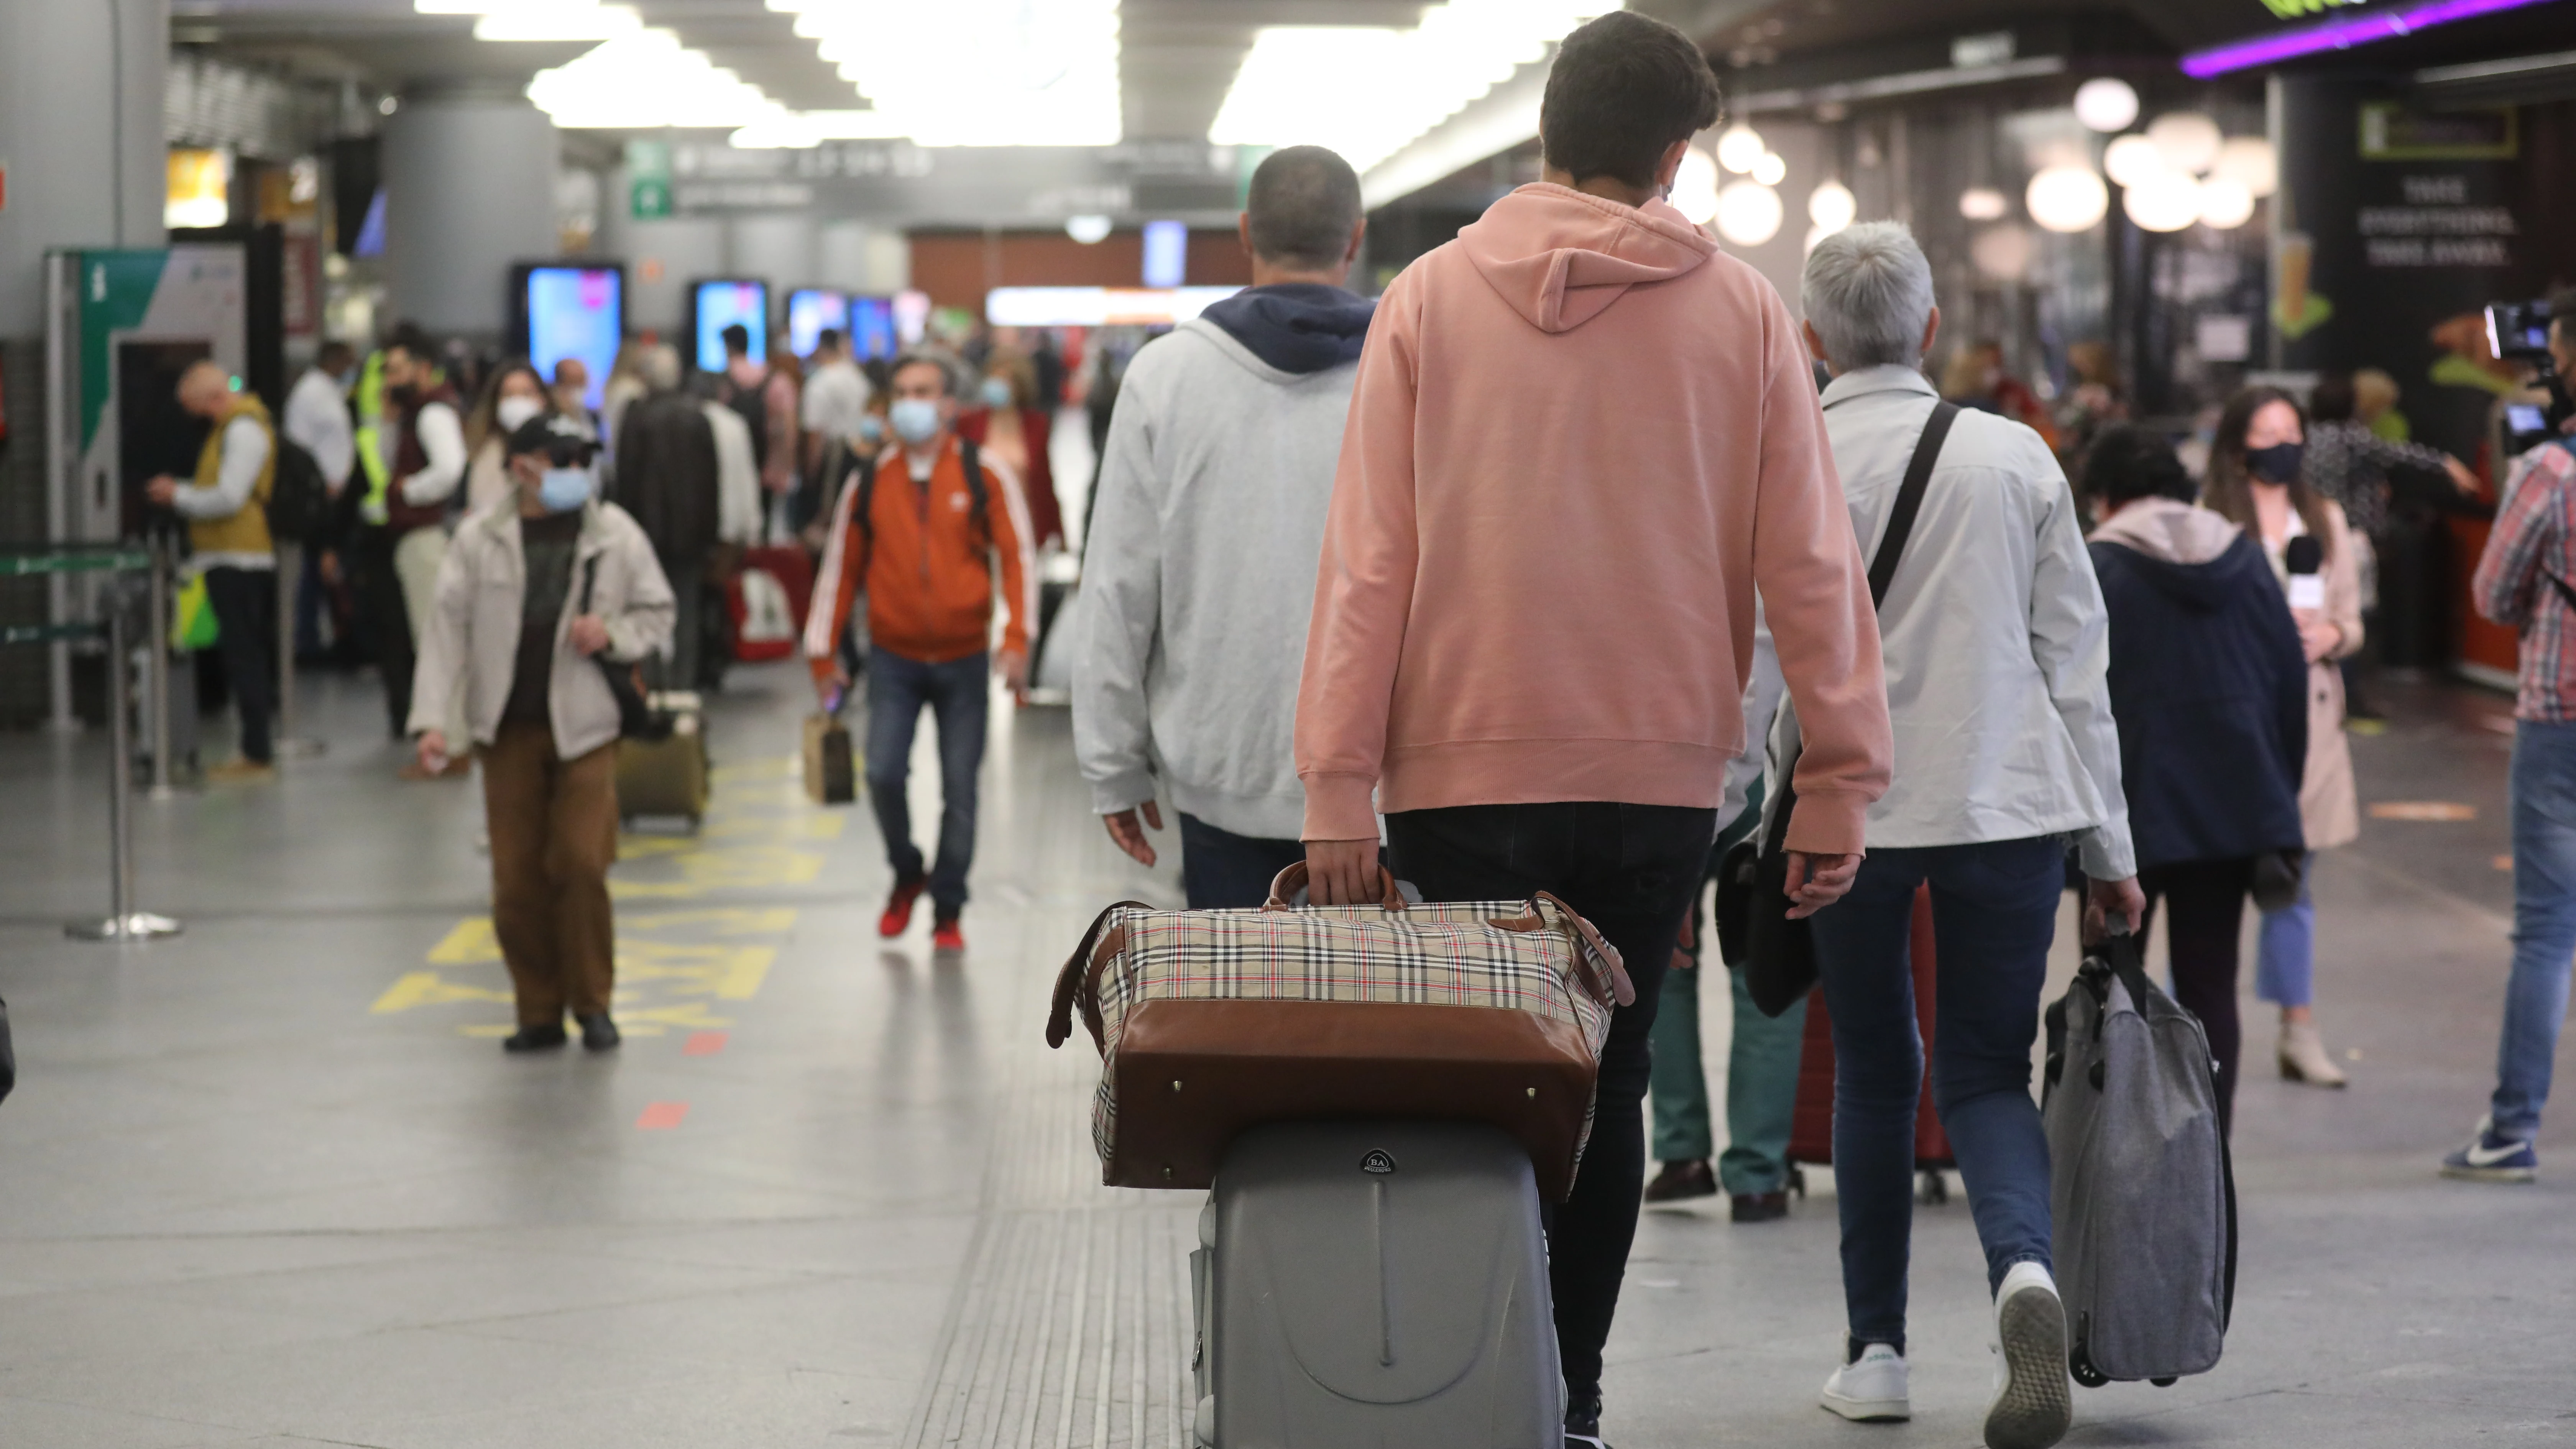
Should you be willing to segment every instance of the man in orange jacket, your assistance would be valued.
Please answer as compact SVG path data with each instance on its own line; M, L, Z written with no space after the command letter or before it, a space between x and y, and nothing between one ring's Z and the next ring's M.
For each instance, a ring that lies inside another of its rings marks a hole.
M934 904L934 950L950 954L964 949L960 920L974 844L978 773L987 737L988 673L997 667L1017 698L1025 695L1029 621L1035 613L1027 518L1017 482L956 437L954 372L942 359L916 354L898 361L893 371L889 423L898 440L870 476L841 491L803 644L827 712L835 709L852 676L841 651L855 595L865 593L868 626L866 772L870 796L897 879L880 921L881 936L904 932L925 889ZM923 705L934 711L939 737L943 809L936 859L927 867L912 839L907 794L908 762ZM1006 613L998 656L990 655L997 568Z

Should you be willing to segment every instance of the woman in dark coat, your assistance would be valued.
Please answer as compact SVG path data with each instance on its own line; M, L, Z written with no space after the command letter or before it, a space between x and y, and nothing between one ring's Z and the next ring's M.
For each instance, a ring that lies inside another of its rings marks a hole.
M2121 736L2122 776L2150 919L2159 900L2168 904L2169 948L2177 999L2201 1019L2219 1062L2221 1123L2231 1122L2241 1036L2236 1005L2242 913L2260 858L2303 848L2299 796L2308 732L2307 661L2284 596L2260 545L2220 515L2193 505L2194 485L2161 436L2127 424L2105 431L2087 460L2086 483L2106 521L2091 535L2090 549L2110 617L2109 689Z

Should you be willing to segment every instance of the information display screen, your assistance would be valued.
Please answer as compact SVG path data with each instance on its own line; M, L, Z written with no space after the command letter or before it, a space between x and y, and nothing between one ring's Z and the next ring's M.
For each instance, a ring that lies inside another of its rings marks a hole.
M716 373L724 370L727 361L722 336L725 327L739 323L748 330L750 355L765 361L768 354L769 305L767 283L758 280L718 279L697 281L692 288L693 335L695 340L694 366L702 372Z
M847 331L855 358L861 361L872 359L891 359L900 352L903 343L898 331L893 299L879 296L852 296L848 298Z
M623 273L620 267L528 264L516 290L521 348L544 377L552 379L559 363L568 358L580 360L587 372L586 406L595 410L602 406L604 388L623 338Z
M830 289L809 288L790 291L786 312L789 348L800 359L809 358L818 345L820 333L826 328L848 333L850 299L845 293Z

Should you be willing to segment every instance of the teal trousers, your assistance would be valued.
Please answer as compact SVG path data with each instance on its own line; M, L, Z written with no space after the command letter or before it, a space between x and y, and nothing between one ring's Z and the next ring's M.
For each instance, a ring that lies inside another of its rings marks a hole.
M1779 1192L1785 1183L1806 1009L1803 1001L1776 1019L1765 1017L1750 999L1740 972L1723 968L1709 941L1704 890L1693 906L1697 956L1706 961L1704 968L1668 972L1662 1001L1650 1035L1651 1149L1656 1161L1717 1160L1718 1176L1729 1195ZM1700 999L1704 981L1719 973L1729 982L1733 1008L1727 1071L1727 1149L1715 1152L1710 1095L1702 1063ZM1747 810L1719 836L1710 856L1711 876L1724 854L1759 825L1761 794L1757 783Z

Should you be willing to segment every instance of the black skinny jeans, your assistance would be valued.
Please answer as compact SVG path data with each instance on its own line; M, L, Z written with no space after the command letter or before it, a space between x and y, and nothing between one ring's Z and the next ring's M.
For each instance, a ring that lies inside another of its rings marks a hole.
M276 705L275 661L277 576L274 571L218 566L207 569L204 575L208 601L218 623L218 648L238 718L240 754L248 761L264 765L273 761L273 723Z
M1392 869L1434 902L1525 899L1540 889L1552 892L1589 920L1622 956L1635 990L1635 1004L1616 1010L1600 1066L1594 1123L1571 1196L1547 1212L1551 1289L1564 1378L1570 1401L1598 1394L1604 1346L1612 1324L1640 1208L1645 1158L1642 1104L1650 1076L1649 1034L1666 970L1715 835L1717 813L1711 809L1607 803L1454 806L1387 816Z
M2238 1006L2239 943L2243 912L2253 881L2255 861L2251 857L2174 863L2141 869L2139 880L2148 902L2145 930L2152 933L2158 902L2169 903L2168 945L2175 999L2200 1019L2218 1063L2218 1108L2222 1133L2232 1130L2232 1107L2241 1051L2241 1029Z

